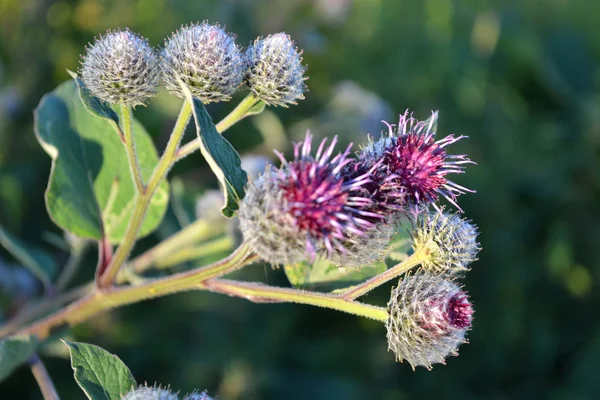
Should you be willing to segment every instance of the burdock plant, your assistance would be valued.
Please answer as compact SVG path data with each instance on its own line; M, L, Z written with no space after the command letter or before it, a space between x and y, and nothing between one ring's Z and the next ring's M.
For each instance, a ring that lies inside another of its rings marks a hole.
M44 97L35 111L35 134L53 162L45 201L49 215L69 239L71 258L56 277L36 251L0 229L0 240L22 265L32 269L43 285L44 295L25 304L0 330L0 377L5 377L19 364L28 361L46 399L59 398L37 351L42 342L58 339L70 327L115 308L156 297L192 290L220 293L261 303L288 302L318 306L380 321L387 329L388 346L398 360L429 368L456 353L472 323L473 306L457 280L469 269L479 250L476 226L459 215L458 195L472 191L450 180L451 175L465 173L465 166L472 163L467 156L450 154L449 147L464 136L438 136L437 113L420 122L407 111L375 141L365 134L365 146L338 149L337 137L314 142L310 132L294 146L290 155L275 150L276 162L260 165L261 173L244 171L239 154L221 133L244 118L262 112L266 106L289 106L304 98L306 71L299 50L287 34L279 33L256 39L244 50L235 43L235 36L219 26L205 22L182 27L165 40L163 49L154 49L144 38L128 30L109 31L86 48L78 74ZM90 399L178 399L179 393L157 386L138 385L128 368L115 356L93 345L65 341L77 381ZM221 186L221 193L208 190L197 203L196 219L148 250L133 252L138 239L152 233L162 221L169 199L168 172L176 162L193 154L203 156ZM148 103L161 83L183 103L167 144L160 157L144 127L133 118L134 107ZM275 287L262 283L223 279L226 275L259 261L284 269L292 287ZM74 288L72 282L91 243L97 244L98 261L93 281ZM356 301L371 290L401 277L386 307ZM229 101L240 89L248 93L226 117L215 124L204 104ZM219 261L157 278L148 272L224 255ZM197 137L182 145L185 129L192 120ZM194 392L183 399L211 399L206 392Z

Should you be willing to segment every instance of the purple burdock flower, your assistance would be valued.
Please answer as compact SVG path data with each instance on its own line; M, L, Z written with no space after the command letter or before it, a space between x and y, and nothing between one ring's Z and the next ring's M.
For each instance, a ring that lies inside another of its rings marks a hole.
M394 352L398 361L407 360L413 367L422 366L430 369L432 364L437 363L445 364L445 358L449 355L456 355L458 347L465 342L465 334L471 327L474 311L466 293L455 283L438 276L420 274L406 277L400 281L398 287L393 290L388 306L389 318L386 325L389 349Z
M384 217L368 210L372 202L371 198L360 196L360 187L370 180L369 174L348 177L343 172L353 160L349 158L350 146L342 153L333 156L337 136L328 146L324 139L319 146L315 156L311 154L312 136L308 132L305 141L295 144L293 160L287 161L283 155L276 152L282 163L279 169L269 169L253 183L249 185L248 192L240 208L240 224L244 237L261 257L273 264L293 264L305 260L314 261L318 253L329 257L348 253L352 241L374 228Z
M364 148L359 157L360 170L366 170L379 161L373 173L375 183L372 191L376 202L388 208L401 208L408 204L417 207L431 204L438 209L436 203L441 195L462 211L456 202L456 197L461 194L472 191L447 179L448 174L459 174L464 172L463 164L474 163L464 155L449 155L445 148L465 137L450 135L435 141L435 127L437 123L437 112L433 113L428 121L418 121L407 111L400 119L397 126L388 124L388 132L380 139Z

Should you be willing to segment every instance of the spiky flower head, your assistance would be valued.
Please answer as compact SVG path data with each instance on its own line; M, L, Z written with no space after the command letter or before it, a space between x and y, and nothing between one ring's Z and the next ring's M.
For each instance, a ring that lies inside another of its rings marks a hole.
M213 398L208 395L206 391L202 391L204 392L195 392L187 395L183 400L213 400Z
M93 95L110 104L122 103L128 106L135 106L145 104L155 93L160 80L159 60L154 50L145 39L127 30L109 31L103 36L96 40L93 45L86 46L86 53L82 57L80 72L81 78Z
M250 185L238 213L241 228L244 238L263 259L273 264L294 264L304 260L314 261L318 252L330 257L336 252L344 253L348 251L348 241L374 227L377 221L381 220L381 216L365 210L370 206L370 200L359 196L357 192L360 187L369 177L363 176L349 179L342 173L346 165L353 160L348 158L350 147L344 152L333 157L337 137L327 146L326 139L322 141L315 155L311 154L312 137L308 132L305 139L294 146L294 160L288 161L278 152L282 165L278 170L267 167L266 172Z
M235 43L235 36L228 33L218 25L210 25L206 21L199 24L182 27L165 42L165 46L161 54L162 58L163 77L167 88L171 93L181 98L186 98L180 86L180 81L188 87L193 96L205 103L227 101L237 91L243 80L245 65L241 51Z
M427 249L429 255L421 264L421 268L431 274L438 274L453 277L459 276L468 270L471 263L476 260L480 247L477 241L478 231L476 226L472 224L470 220L464 219L458 215L435 211L425 211L418 216L412 233L413 241L413 250Z
M142 385L121 397L121 400L178 400L178 396L166 389L164 389L159 386L155 386L151 387L144 385Z
M448 180L447 175L452 173L459 174L464 172L464 164L473 163L464 155L449 155L445 148L465 137L450 135L435 141L435 127L437 123L437 113L433 113L428 121L419 121L407 112L401 115L397 126L388 124L388 131L376 142L371 142L359 155L359 163L363 163L363 169L367 169L376 163L380 163L374 172L374 181L380 183L374 187L380 204L386 204L391 207L401 207L408 203L416 209L421 206L430 204L435 207L440 196L445 198L460 210L456 200L457 195L472 191Z
M394 352L398 361L408 360L413 369L419 365L431 370L432 364L439 363L445 364L446 357L450 355L457 355L458 346L466 342L465 335L471 326L474 311L466 293L456 283L444 279L438 276L426 275L414 275L402 279L399 284L392 292L388 307L389 318L386 324L389 350Z
M304 77L306 67L302 65L301 53L287 34L282 32L262 38L258 38L247 49L246 56L249 64L246 79L246 83L253 94L269 105L282 106L287 107L288 104L296 104L297 100L304 99L303 93L307 90L304 81L308 78Z

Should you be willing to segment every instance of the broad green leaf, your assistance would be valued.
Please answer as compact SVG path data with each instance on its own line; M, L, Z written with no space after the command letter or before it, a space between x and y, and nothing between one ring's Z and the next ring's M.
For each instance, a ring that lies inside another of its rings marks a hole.
M22 242L7 232L0 225L0 244L24 267L28 269L47 287L50 285L51 281L55 276L57 271L57 267L55 262L51 256L44 251Z
M108 120L117 124L119 123L119 118L117 114L110 106L110 105L93 96L80 78L73 71L68 71L68 72L74 80L79 88L79 93L82 101L87 110L95 115Z
M137 384L128 367L116 356L97 346L83 343L63 341L69 349L71 357L71 365L74 371L75 380L90 400L119 400L125 394L137 385Z
M233 217L239 207L239 202L245 197L245 186L247 182L247 174L241 167L241 163L240 156L230 143L221 135L218 132L210 116L202 102L198 99L194 98L186 87L182 85L182 88L186 94L187 100L192 106L192 111L196 126L198 137L201 143L201 152L221 184L224 192L225 204L221 210L222 214L229 218Z
M363 282L383 272L388 268L407 258L410 251L410 236L407 230L403 227L399 227L388 245L385 261L378 262L371 266L366 266L359 269L353 268L342 268L325 259L318 258L312 265L306 262L291 266L285 266L284 270L289 281L295 287L305 289L310 289L322 291L332 291L350 287Z
M10 375L13 371L15 369L28 360L36 350L38 343L37 339L34 336L27 335L23 336L14 336L0 341L0 382Z
M44 96L35 112L35 131L39 142L52 159L52 168L46 193L46 204L50 217L61 228L80 237L99 240L106 236L113 243L118 243L122 239L132 212L135 199L135 192L124 147L113 126L115 122L102 105L95 111L89 112L80 98L86 98L87 103L99 101L90 97L86 90L79 91L74 80L62 84L54 91ZM134 120L134 135L142 175L147 182L158 160L157 153L151 138L140 123ZM139 235L144 236L152 232L160 223L167 207L169 195L168 184L163 181L153 197ZM106 111L107 116L97 116Z

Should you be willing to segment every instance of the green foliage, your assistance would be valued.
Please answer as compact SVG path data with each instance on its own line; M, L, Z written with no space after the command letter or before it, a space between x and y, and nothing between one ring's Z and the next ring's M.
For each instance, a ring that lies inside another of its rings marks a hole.
M18 367L29 359L36 350L38 343L37 339L35 337L27 335L28 336L16 336L10 337L4 340L0 341L0 382L1 382L12 373L14 369Z
M74 81L62 83L55 91L44 96L35 112L35 128L37 137L44 150L52 157L53 165L46 194L46 205L51 218L60 227L80 237L100 240L106 235L112 243L117 243L122 239L130 217L135 199L135 191L131 178L125 151L118 135L106 118L115 121L114 115L99 100L91 98L85 89L81 89L81 95L85 100L86 107L81 99ZM153 142L141 124L134 120L134 134L142 175L147 180L159 160ZM163 182L153 197L139 236L144 236L152 232L161 221L168 203L169 192L167 183Z
M27 268L47 287L50 285L51 281L55 276L57 272L57 267L55 262L51 256L44 251L24 243L10 234L0 225L0 244L23 266Z
M201 152L221 184L224 194L225 200L225 204L221 210L224 216L230 218L234 216L239 206L239 202L245 195L245 187L247 180L247 174L241 167L241 160L239 155L233 147L217 130L211 118L202 102L199 99L193 98L188 89L182 86L186 95L187 101L191 103L198 137L201 142Z
M381 261L370 267L367 266L360 269L352 268L341 268L324 259L317 259L312 265L307 262L303 262L292 266L288 265L284 266L285 273L292 286L298 288L316 290L326 292L349 287L357 284L377 275L386 270L386 263Z
M341 268L322 258L318 258L312 265L308 262L304 262L294 265L288 265L284 266L285 274L291 285L297 288L315 290L324 292L341 290L356 285L369 279L383 272L397 263L402 261L407 258L410 251L409 240L409 231L405 228L406 220L404 225L399 225L388 246L385 261L380 261L371 266L365 266L359 269L355 268Z
M125 394L137 385L135 380L128 367L116 356L97 346L83 343L63 341L69 349L71 357L71 364L74 371L75 379L90 400L119 400Z

